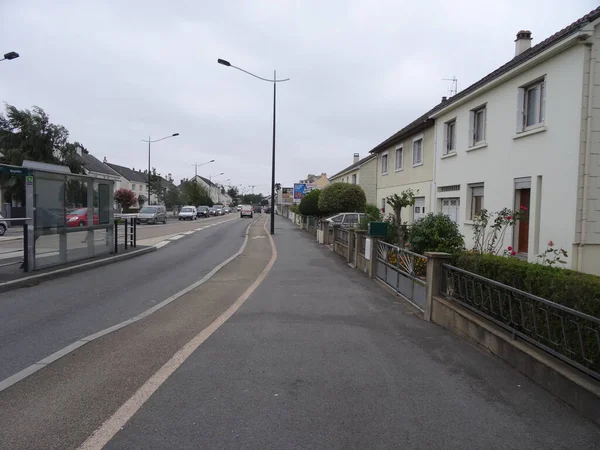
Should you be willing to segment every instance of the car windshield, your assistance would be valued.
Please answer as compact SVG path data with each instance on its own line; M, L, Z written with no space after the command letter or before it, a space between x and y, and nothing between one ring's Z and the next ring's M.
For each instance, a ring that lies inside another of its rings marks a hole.
M198 209L204 211L204 210L208 210L209 208L206 206L199 206Z
M83 208L79 209L72 210L67 214L74 215L84 215L87 213L87 209L86 208Z
M140 213L146 214L149 213L155 213L157 210L157 208L153 207L146 207L148 206L144 207L140 210Z
M191 212L194 210L190 207L186 207L182 208L181 212Z

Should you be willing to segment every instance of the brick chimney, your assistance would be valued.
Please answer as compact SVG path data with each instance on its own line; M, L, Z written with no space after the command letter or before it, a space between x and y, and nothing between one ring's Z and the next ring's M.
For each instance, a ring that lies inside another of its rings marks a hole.
M354 153L353 158L353 163L357 163L360 160L359 153Z
M108 162L106 157L103 158L103 163L107 163Z
M519 55L530 48L531 48L531 31L527 30L521 30L516 34L515 45L515 56Z

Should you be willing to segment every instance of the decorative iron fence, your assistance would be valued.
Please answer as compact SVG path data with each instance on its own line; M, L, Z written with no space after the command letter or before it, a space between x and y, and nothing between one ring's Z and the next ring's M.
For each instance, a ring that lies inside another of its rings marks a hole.
M334 235L333 233L334 238L333 247L334 252L347 259L347 254L349 242L349 231L338 226L334 227Z
M523 339L586 373L600 381L600 319L531 294L444 263L444 283L441 294L446 297L466 307Z
M377 251L377 261L376 274L378 278L393 288L400 294L420 309L424 311L426 299L426 275L427 257L398 247L379 240Z

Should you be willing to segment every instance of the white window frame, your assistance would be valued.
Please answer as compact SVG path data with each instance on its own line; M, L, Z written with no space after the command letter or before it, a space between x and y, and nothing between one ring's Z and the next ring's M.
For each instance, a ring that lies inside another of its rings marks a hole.
M544 126L545 124L545 110L547 86L546 85L546 77L544 76L518 88L517 126L517 133L527 131ZM529 125L527 124L529 105L528 93L534 89L538 89L538 97L536 101L537 113L537 122Z
M387 151L381 154L381 163L380 167L381 171L381 175L386 175L388 174L389 164L389 160L388 153ZM385 162L385 172L384 169L384 160Z
M395 149L395 171L397 172L403 170L403 146L401 145ZM398 158L398 154L400 154L400 158Z
M353 174L351 177L351 181L354 185L358 184L358 178L357 174Z
M468 185L468 212L469 220L473 221L476 214L474 210L476 204L475 197L481 197L480 211L484 209L485 196L484 183L473 183Z
M414 138L413 137L412 146L412 157L413 167L415 167L423 165L424 157L424 137L425 136L421 135ZM416 142L420 142L420 161L415 161L415 143L418 143Z
M487 137L487 103L474 108L470 112L470 118L469 141L469 147L471 147L485 144ZM477 128L477 117L480 112L483 116L482 122L483 124L483 129L479 134Z
M456 153L456 128L457 120L458 119L454 118L444 123L444 146L442 154L445 156L451 154ZM450 131L450 127L452 127L452 131Z

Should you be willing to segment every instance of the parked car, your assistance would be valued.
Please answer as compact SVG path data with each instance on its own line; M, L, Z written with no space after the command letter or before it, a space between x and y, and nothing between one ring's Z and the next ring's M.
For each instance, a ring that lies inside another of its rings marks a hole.
M323 219L331 224L339 224L345 227L352 227L359 224L361 219L365 215L362 213L358 213L353 212L349 213L340 213L336 215Z
M6 233L8 227L8 223L6 221L2 220L1 219L5 219L4 218L1 214L0 217L0 237Z
M253 218L254 211L252 206L250 205L242 205L240 209L240 217L242 218L248 216L251 218Z
M88 220L87 214L89 210L86 208L82 208L78 209L72 210L67 213L66 217L67 227L80 227L87 226ZM96 211L94 211L93 220L93 225L99 225L99 217Z
M166 225L167 221L167 214L165 206L161 205L149 205L142 207L138 214L137 223L140 224L156 224L160 222Z
M231 208L229 207L224 207L223 210L225 214L228 214L232 212Z
M217 216L221 216L225 214L222 205L215 205L216 214Z
M209 215L214 216L218 215L217 214L217 210L213 207L210 207L209 210Z
M241 211L242 207L243 206L239 205L236 207L236 211L239 211L237 212Z
M210 213L210 208L207 206L198 206L197 209L197 217L209 217Z
M183 206L178 215L179 220L196 220L197 218L197 211L195 206Z
M262 211L262 206L260 205L254 205L253 208L254 212L258 214L260 214Z

